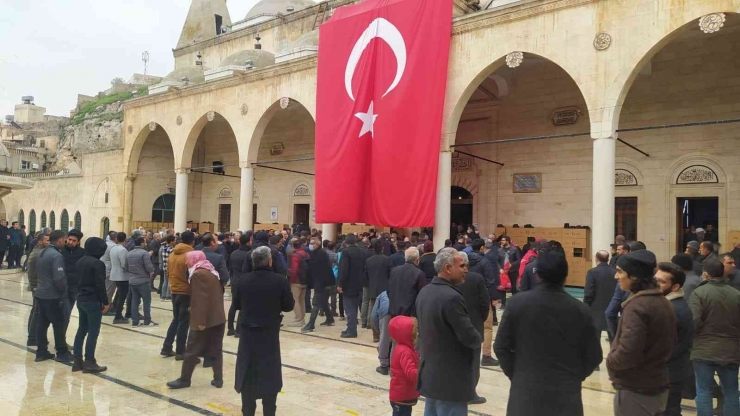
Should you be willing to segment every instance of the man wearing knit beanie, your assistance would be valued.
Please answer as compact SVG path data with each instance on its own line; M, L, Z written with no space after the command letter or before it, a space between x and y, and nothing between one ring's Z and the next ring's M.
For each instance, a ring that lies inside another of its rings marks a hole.
M645 250L638 250L618 258L616 278L621 289L631 292L630 297L622 303L622 315L606 363L610 378L616 391L614 398L614 416L651 416L662 413L665 409L668 393L669 381L667 371L667 362L670 357L676 337L675 315L672 306L658 288L653 275L657 264L655 256L652 252Z

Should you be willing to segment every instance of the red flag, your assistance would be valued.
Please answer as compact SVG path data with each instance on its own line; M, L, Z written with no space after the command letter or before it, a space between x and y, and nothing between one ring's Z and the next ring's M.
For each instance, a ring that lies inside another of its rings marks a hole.
M316 223L364 223L383 226L405 227L434 225L434 218L440 141L451 32L452 2L448 0L367 0L358 4L337 9L331 19L320 27L319 46L315 149Z

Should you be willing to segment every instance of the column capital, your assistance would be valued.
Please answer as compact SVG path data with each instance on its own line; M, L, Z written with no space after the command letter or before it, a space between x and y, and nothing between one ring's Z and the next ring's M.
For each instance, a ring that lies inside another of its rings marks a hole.
M239 163L239 167L243 169L246 168L253 168L253 163L249 161L240 161Z
M606 139L615 140L616 140L616 133L610 134L612 135L607 134L601 135L596 135L592 133L592 140Z
M137 175L136 173L128 173L125 177L125 181L129 182L133 182L136 179Z
M186 168L176 168L175 171L176 174L188 174L188 169Z

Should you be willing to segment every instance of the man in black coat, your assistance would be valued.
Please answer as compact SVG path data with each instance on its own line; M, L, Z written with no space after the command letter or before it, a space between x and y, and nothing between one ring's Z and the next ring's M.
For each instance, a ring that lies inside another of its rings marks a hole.
M369 303L369 311L372 311L373 307L378 296L383 292L388 290L388 283L393 266L390 259L383 251L383 242L380 240L375 240L373 244L374 254L366 260L364 274L365 272L365 278L369 283L368 289ZM367 319L372 330L374 342L378 342L380 333L378 328L372 323L372 319Z
M281 312L291 312L294 307L294 301L288 280L282 275L272 272L272 257L269 247L263 246L250 251L254 271L240 278L237 282L233 301L241 312L239 322L241 335L238 348L234 387L237 393L241 393L242 401L242 410L245 415L255 415L256 399L262 399L263 411L264 415L275 415L277 395L283 387L279 334L282 317Z
M222 288L224 288L228 282L230 277L230 274L228 269L226 260L223 255L216 252L218 245L216 238L213 234L207 233L202 238L203 249L202 250L205 255L207 260L211 263L219 274L219 278Z
M495 351L504 372L511 381L511 385L507 411L507 416L534 415L563 416L582 416L581 384L586 377L592 373L602 360L602 352L598 334L588 307L564 291L564 283L568 273L567 261L562 254L549 250L538 257L537 273L542 283L534 289L517 295L511 298L502 318L494 345Z
M261 247L267 247L271 250L272 264L272 271L285 277L287 274L287 266L281 258L281 254L276 247L269 246L268 241L269 237L267 232L261 231L254 234L254 242L252 246L252 250ZM243 269L244 272L249 273L253 271L251 253L251 251L246 259L246 264Z
M407 243L399 241L397 244L398 249L395 253L390 256L390 258L394 267L402 266L405 262L405 251L408 247L407 248Z
M474 357L478 353L483 338L474 327L469 318L465 300L456 285L464 283L466 271L463 257L456 249L443 249L437 255L435 266L438 276L418 294L416 305L419 333L419 344L420 360L417 389L426 399L425 414L455 415L467 413L468 401L475 399L474 369L477 361Z
M592 317L598 331L607 331L610 343L612 338L608 330L605 313L614 293L617 282L615 278L616 273L616 269L608 264L608 254L605 250L601 250L595 254L596 267L587 271L583 302L590 308Z
M228 327L227 336L239 336L234 327L234 322L236 317L237 305L233 300L236 286L239 280L248 273L246 269L248 265L247 259L249 255L250 249L249 245L251 238L251 234L244 234L240 236L239 244L240 242L239 248L233 252L230 257L231 269L231 287L232 301L228 316Z
M76 267L76 263L85 256L85 250L79 245L83 235L79 230L71 230L67 235L67 239L62 253L65 265L65 274L67 278L67 298L65 304L65 331L69 324L71 313L74 308L79 292L81 277Z
M414 317L416 316L416 303L417 297L421 290L427 283L426 274L418 267L419 261L419 250L415 247L410 247L405 252L405 262L403 266L396 267L392 270L389 281L387 294L389 301L388 314L392 317L400 315Z
M686 387L694 383L693 378L694 372L690 357L695 327L691 310L684 296L683 285L686 279L684 269L672 263L664 262L658 264L658 269L655 275L655 279L664 296L670 301L675 311L677 330L677 340L667 364L668 376L670 382L667 403L663 416L681 416L681 407L682 393Z
M322 326L334 326L334 317L328 302L335 284L335 280L332 268L332 263L327 253L322 247L322 243L318 236L310 239L310 252L308 262L307 276L314 284L313 306L309 321L302 329L301 332L313 332L315 329L315 322L320 310L325 311L326 321L320 324Z
M362 300L364 268L367 257L365 251L357 246L356 236L351 234L346 237L346 247L341 253L341 257L339 267L339 284L337 288L338 293L342 294L347 318L347 329L340 334L342 338L357 338L357 314Z
M465 276L465 281L457 287L465 299L468 315L473 326L480 335L483 340L484 337L484 322L486 322L490 313L490 299L488 289L483 275L470 271ZM481 349L480 346L474 353L473 373L474 379L474 398L468 404L481 404L486 403L486 399L480 396L475 392L475 388L480 378L480 371ZM467 256L462 253L466 263L468 263Z

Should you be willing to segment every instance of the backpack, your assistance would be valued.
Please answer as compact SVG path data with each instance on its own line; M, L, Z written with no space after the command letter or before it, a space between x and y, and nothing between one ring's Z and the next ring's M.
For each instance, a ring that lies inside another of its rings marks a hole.
M291 280L297 281L302 285L306 285L308 282L307 272L308 268L308 263L307 263L309 256L305 251L301 250L297 250L291 257L291 263L290 270Z
M500 291L505 292L510 292L512 287L511 282L509 275L509 271L511 267L511 263L506 262L503 269L504 273L500 274L499 279L499 286L496 288Z

